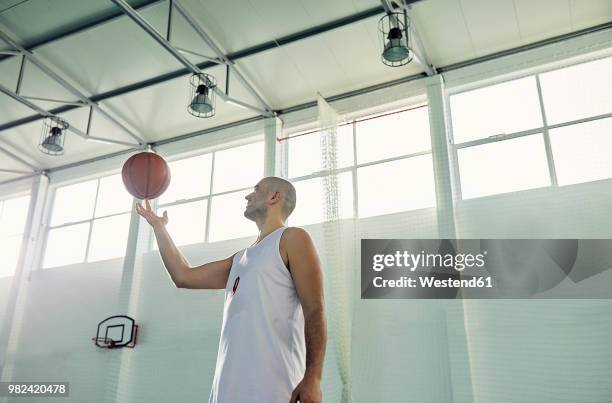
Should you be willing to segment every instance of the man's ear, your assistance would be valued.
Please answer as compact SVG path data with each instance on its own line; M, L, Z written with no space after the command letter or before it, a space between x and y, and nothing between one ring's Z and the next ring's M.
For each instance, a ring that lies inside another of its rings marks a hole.
M272 204L275 204L281 201L282 199L282 193L277 191L273 193L273 195L270 201L271 201Z

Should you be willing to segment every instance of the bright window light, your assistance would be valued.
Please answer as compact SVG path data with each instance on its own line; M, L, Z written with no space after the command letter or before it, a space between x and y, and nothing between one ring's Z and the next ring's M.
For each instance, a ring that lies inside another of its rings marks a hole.
M96 192L98 183L97 179L72 185L60 187L56 190L51 223L52 226L60 225L66 223L79 221L92 218L96 196Z
M86 249L90 223L82 223L80 224L62 227L50 230L48 236L44 259L43 268L48 268L79 263L84 261Z
M180 200L209 195L210 185L212 154L206 154L198 156L170 162L169 164L171 179L169 187L158 199L159 204L165 204Z
M542 187L551 185L542 134L536 134L513 139L460 149L458 151L458 160L460 173L462 197L466 199Z
M133 198L127 191L123 183L121 175L115 175L101 178L99 188L95 216L100 217L113 214L129 211L131 208Z
M547 120L548 124L556 124L612 112L612 57L589 62L541 74L540 78Z
M293 182L294 187L296 188L296 207L292 214L289 216L288 223L293 226L299 226L323 222L325 219L323 192L323 177L315 178ZM340 211L340 218L348 218L353 217L353 193L352 176L351 172L345 172L338 175L338 181L340 197L339 207Z
M167 209L169 221L166 227L176 246L191 244L202 243L205 241L205 231L206 219L207 200L198 201L158 208L157 214L161 216ZM154 239L153 249L159 249L156 241Z
M258 231L256 224L245 217L244 213L247 202L245 196L253 190L248 190L230 193L212 198L211 213L211 225L209 237L210 241L213 242L257 235Z
M122 257L125 255L129 230L130 218L130 214L123 214L94 220L93 225L88 257L88 262L91 262Z
M264 142L255 143L216 152L215 157L214 179L213 190L216 193L244 188L252 187L263 177L264 169Z
M2 256L2 264L0 264L0 278L13 276L15 273L21 249L23 236L21 234L16 236L5 237L0 239L0 256Z
M357 170L358 184L358 191L359 217L361 218L431 207L436 205L435 188L432 158L430 154L363 167Z
M568 126L550 130L550 135L554 161L559 185L566 185L609 178L612 178L612 118L608 118L576 125Z
M431 149L428 112L426 107L396 113L358 122L356 123L357 161L360 164L427 150Z
M288 163L289 177L293 178L308 175L321 170L322 168L321 153L321 136L319 132L313 132L301 136L291 137L288 141ZM349 124L347 125L339 126L337 132L337 167L341 168L353 165L353 126Z
M450 97L454 143L457 144L494 135L514 133L541 127L543 123L540 110L535 76L528 77L457 94Z
M18 235L23 233L26 222L30 199L30 195L23 197L8 199L0 203L0 236L5 236Z

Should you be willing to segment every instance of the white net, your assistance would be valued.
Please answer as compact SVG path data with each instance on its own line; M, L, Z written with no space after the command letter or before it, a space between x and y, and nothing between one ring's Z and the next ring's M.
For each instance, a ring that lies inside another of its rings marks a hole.
M341 188L338 177L337 146L337 133L338 115L328 103L319 95L318 104L322 169L324 173L322 183L322 197L324 216L323 229L325 270L328 294L328 312L331 341L335 349L337 365L342 382L342 403L352 403L351 352L352 300L350 265L346 262L343 244L343 226L341 218L340 201Z

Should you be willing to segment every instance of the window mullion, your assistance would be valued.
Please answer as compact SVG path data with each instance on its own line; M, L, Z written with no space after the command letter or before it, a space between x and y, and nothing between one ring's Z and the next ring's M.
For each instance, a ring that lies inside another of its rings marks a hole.
M94 205L93 214L89 224L89 229L87 242L86 247L85 259L84 262L88 261L90 242L91 244L91 238L93 226L93 222L95 218L96 209L98 201L99 192L100 184L100 179L97 180L96 195L94 201Z
M539 74L536 74L536 82L538 94L539 103L541 114L543 121L543 136L545 147L546 156L549 169L550 180L553 187L558 187L558 181L554 161L548 126L544 104L540 80Z

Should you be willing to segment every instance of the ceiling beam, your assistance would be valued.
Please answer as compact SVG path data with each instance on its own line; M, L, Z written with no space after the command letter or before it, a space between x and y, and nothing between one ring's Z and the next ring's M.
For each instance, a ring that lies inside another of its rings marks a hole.
M364 20L384 13L384 9L381 5L361 12L345 17L274 40L268 41L227 55L228 58L234 61L264 52L274 48L295 42ZM602 24L521 46L446 66L436 68L439 73L446 72L474 64L491 60L498 57L505 56L563 41L576 37L606 30L612 29L612 21ZM90 100L94 102L99 102L168 81L188 74L189 70L184 68L175 71L92 96ZM2 124L0 124L0 132L42 119L39 115L33 115ZM77 108L77 106L67 105L51 110L52 114L60 114ZM196 65L202 70L219 65L213 62L204 62Z
M247 90L260 104L267 111L271 113L272 109L268 104L255 89L251 83L244 77L235 65L216 44L208 34L204 31L193 17L189 14L178 0L174 0L174 5L187 22L198 34L208 46L217 56L221 60L227 65L229 69L238 79Z
M244 58L264 52L274 48L292 43L361 21L381 14L385 11L382 6L377 6L349 16L345 17L311 28L273 40L269 41L226 55L228 59L235 61ZM99 102L158 84L166 82L188 74L189 70L184 68L155 77L95 95L89 98L92 102ZM0 131L6 130L41 119L39 115L34 115L12 121L4 124L0 124ZM76 108L76 106L67 105L50 110L51 113L58 114L64 113ZM219 65L215 62L205 62L195 65L202 70Z
M71 93L86 105L90 106L93 109L137 141L142 147L146 142L120 122L101 108L63 78L56 73L31 52L22 47L10 38L7 34L0 30L0 39L20 52L27 60L35 65L49 77L69 92Z
M157 32L155 28L148 23L147 21L124 0L110 0L124 11L127 15L159 44L189 70L194 74L201 74L202 70L188 59L165 38ZM273 112L264 104L264 109L258 108L242 101L232 100L237 102L242 106L265 116L274 116ZM227 94L223 93L218 86L214 86L213 90L219 97L225 101L229 98ZM189 18L182 8L179 8L179 4L175 0L174 5L181 13L185 18ZM190 23L199 34L202 35L198 28ZM221 54L219 50L218 55Z
M55 114L42 108L20 95L1 85L0 86L0 92L8 96L35 111L42 117L56 117L65 121L65 119L59 117ZM89 140L113 144L126 145L132 147L138 147L142 148L146 145L129 143L120 141L91 136L87 133L85 133L69 123L67 129L85 140Z
M58 41L63 39L86 31L126 16L121 11L113 11L99 17L69 28L64 30L59 31L43 39L21 45L27 50L32 51L38 48ZM134 5L135 10L142 10L148 7L164 1L165 0L143 0ZM2 52L0 52L0 62L4 60L19 54L11 53L6 56L2 56Z

